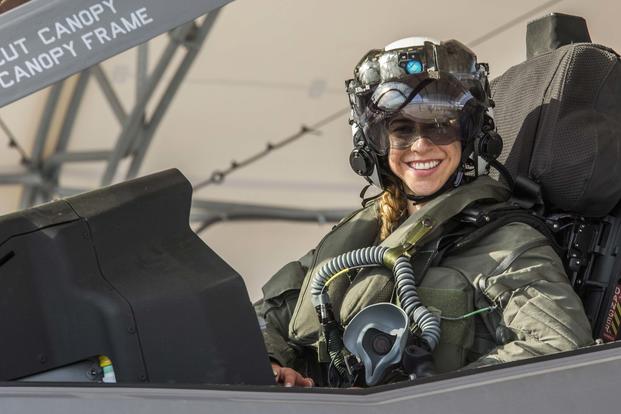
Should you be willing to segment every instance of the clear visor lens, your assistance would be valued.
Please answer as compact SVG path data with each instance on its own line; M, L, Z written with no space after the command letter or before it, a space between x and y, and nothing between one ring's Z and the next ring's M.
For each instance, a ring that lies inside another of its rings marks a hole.
M460 111L473 96L462 84L456 81L428 79L424 79L414 85L402 82L387 82L378 86L371 96L369 109L381 116L390 116L402 110L408 105L408 111L412 114L418 113L422 121L435 119L443 114L450 115ZM423 81L427 84L422 85Z
M381 154L386 154L390 147L401 149L411 146L413 142L422 137L428 138L436 144L442 145L450 143L461 138L460 129L460 122L465 107L475 98L458 80L450 78L442 79L420 79L416 81L402 82L387 82L379 85L370 97L364 114L365 134L376 151Z

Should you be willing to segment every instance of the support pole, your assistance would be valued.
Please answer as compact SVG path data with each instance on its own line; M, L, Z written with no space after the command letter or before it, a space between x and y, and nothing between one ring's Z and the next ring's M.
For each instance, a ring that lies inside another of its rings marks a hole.
M86 89L90 76L90 70L88 69L79 74L67 108L59 135L54 150L54 154L62 153L66 151L69 141ZM48 189L55 188L58 184L58 179L61 167L60 163L49 164L47 160L42 163L41 168L43 172L43 178ZM52 198L49 193L46 198Z
M147 86L136 103L131 113L123 126L111 156L108 161L107 166L101 181L101 186L106 186L110 184L116 174L121 159L126 156L136 135L135 131L139 129L147 105L155 91L178 47L177 43L170 41L163 53L157 65L150 77ZM194 23L192 22L177 29L181 32L187 34L192 27Z
M203 24L199 27L194 26L194 30L186 35L194 37L191 41L187 43L187 52L159 102L144 132L137 150L133 158L125 178L130 179L136 177L143 162L154 135L173 99L175 95L190 69L200 50L203 43L213 27L219 13L219 9L208 14Z
M29 169L33 172L39 172L46 143L54 114L59 102L64 83L64 80L56 83L52 86L48 95L39 126L35 138L31 156L31 165ZM37 187L25 185L22 194L20 202L20 208L25 208L31 206L36 203L38 192Z
M121 125L127 121L127 114L122 104L110 82L102 67L98 64L93 67L92 71L114 114Z
M144 93L146 86L148 78L148 69L149 47L148 43L144 43L137 47L137 59L136 82L136 100L139 100L140 96Z

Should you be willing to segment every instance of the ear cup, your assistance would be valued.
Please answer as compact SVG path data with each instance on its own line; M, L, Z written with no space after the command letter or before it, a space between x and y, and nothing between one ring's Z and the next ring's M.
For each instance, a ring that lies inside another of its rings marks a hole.
M373 174L375 166L375 159L370 153L368 149L362 146L358 146L351 151L349 159L351 168L359 175L366 177L370 176Z
M478 152L481 157L487 160L493 160L497 159L500 155L502 151L503 147L503 143L502 139L498 133L493 130L489 130L484 133L478 140Z

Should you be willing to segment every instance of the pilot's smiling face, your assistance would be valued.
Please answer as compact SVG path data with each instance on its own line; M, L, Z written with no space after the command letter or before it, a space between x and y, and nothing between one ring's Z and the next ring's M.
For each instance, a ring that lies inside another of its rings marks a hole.
M419 196L425 196L432 195L442 187L456 170L459 165L462 153L461 148L461 143L457 136L453 142L446 144L436 144L423 135L405 148L390 148L388 159L390 169L404 184L408 193ZM391 130L389 136L392 142L396 137L397 131Z

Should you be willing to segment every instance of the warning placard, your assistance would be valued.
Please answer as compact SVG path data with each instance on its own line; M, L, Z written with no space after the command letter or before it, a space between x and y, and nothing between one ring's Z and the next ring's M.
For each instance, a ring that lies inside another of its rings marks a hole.
M232 0L184 0L180 1L148 0L31 0L27 1L15 0L21 4L0 15L0 107L67 77L174 28L214 11Z
M602 339L606 342L611 342L617 340L619 333L619 329L621 326L621 284L618 284L615 289L609 308L605 324L602 333Z
M115 0L103 0L78 10L71 14L37 28L34 35L21 37L0 44L0 89L16 88L24 81L38 76L71 59L79 59L84 55L96 49L125 36L129 36L133 32L155 23L154 19L149 13L149 8L145 6L130 11L122 12L116 7Z

